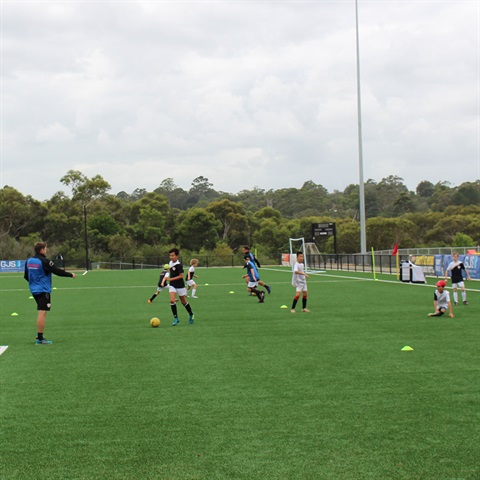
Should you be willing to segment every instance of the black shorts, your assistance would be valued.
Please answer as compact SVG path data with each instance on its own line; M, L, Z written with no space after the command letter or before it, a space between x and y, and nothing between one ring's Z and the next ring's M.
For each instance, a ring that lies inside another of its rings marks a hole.
M42 311L50 311L51 306L51 302L50 293L46 293L34 294L33 296L37 303L37 310Z

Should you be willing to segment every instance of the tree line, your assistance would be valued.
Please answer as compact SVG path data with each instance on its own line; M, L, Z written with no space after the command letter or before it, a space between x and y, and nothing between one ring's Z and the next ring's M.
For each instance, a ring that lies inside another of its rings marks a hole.
M85 246L85 222L92 259L101 260L164 256L173 245L194 254L236 253L243 244L255 245L260 258L277 261L280 253L288 251L290 237L312 240L311 223L337 222L337 253L357 253L360 249L359 186L351 184L342 191L329 192L324 187L309 180L300 188L265 190L256 187L233 194L215 190L207 178L201 176L194 179L188 191L177 186L172 178L166 178L151 192L137 187L132 193L121 192L111 195L109 183L99 175L90 178L78 171L71 170L59 180L70 192L58 191L49 200L39 201L7 185L0 190L0 245L2 259L24 258L31 253L32 244L40 239L48 241L51 254L58 253L70 258L83 258ZM415 192L409 191L399 176L388 176L377 183L370 179L365 184L366 229L368 249L385 250L397 243L403 248L476 245L480 243L480 180L463 183L456 188L447 182L432 183L426 180L417 185ZM333 254L333 237L318 242L320 251Z

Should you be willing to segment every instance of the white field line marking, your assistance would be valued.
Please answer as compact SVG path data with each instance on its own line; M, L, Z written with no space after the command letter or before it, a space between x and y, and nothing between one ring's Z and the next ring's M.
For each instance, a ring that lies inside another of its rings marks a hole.
M325 277L329 278L328 283L342 283L361 281L375 282L373 278L358 277L342 275L333 275L326 273L317 273L319 274L309 273L308 284L326 283L322 281ZM134 285L112 286L92 286L84 287L80 286L68 287L60 287L57 291L70 290L79 290L116 289L139 288L153 288L152 284L147 285ZM435 285L402 282L398 280L392 280L376 279L381 283L389 283L398 285L417 286L423 287L436 288ZM243 286L241 280L237 283L209 283L209 287L229 287L234 286L239 287ZM263 271L273 272L291 275L291 270L262 267ZM21 292L19 291L29 292L28 288L24 289L0 289L1 292ZM476 288L467 288L464 290L480 294L480 290ZM283 282L270 282L274 285L285 284L289 284L290 280ZM215 267L220 268L230 269L233 267ZM342 279L337 281L329 279ZM200 288L204 285L199 284ZM133 270L137 272L142 270ZM104 273L109 271L100 271ZM478 280L472 280L473 283ZM316 279L311 278L316 276ZM447 286L447 289L452 288ZM236 267L240 269L243 267Z
M8 348L8 346L0 346L0 355L2 355Z

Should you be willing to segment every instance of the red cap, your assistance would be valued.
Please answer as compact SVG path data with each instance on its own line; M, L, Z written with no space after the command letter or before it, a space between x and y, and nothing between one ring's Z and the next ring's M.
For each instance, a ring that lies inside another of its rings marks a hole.
M442 280L440 282L439 280L436 284L437 287L444 287L446 286L446 282Z

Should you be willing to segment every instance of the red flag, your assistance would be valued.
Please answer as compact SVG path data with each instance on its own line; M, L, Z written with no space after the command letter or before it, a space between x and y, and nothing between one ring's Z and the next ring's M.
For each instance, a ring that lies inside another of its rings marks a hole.
M393 250L392 251L392 256L393 256L397 255L398 251L398 244L397 242L394 246Z

